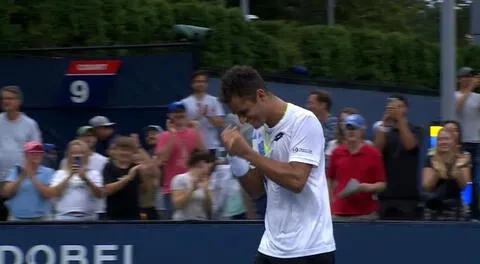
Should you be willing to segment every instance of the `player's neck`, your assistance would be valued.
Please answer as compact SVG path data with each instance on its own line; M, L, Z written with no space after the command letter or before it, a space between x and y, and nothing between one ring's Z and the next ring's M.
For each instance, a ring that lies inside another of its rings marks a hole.
M275 96L273 96L271 100L271 104L269 108L270 109L271 109L266 121L266 123L269 127L273 127L278 124L285 114L288 106L288 103L279 98Z

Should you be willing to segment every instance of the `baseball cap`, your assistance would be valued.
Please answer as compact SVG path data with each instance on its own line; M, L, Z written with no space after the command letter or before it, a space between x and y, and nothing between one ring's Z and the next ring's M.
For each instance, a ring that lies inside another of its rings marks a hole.
M149 125L145 127L144 130L146 132L151 131L155 131L160 132L164 131L160 126L156 125Z
M101 127L107 127L114 126L115 124L115 123L110 121L107 117L103 116L96 116L92 118L89 121L90 126L94 128Z
M469 67L461 67L457 72L457 77L471 77L475 75L476 75L475 70L473 68Z
M44 148L42 144L40 142L36 141L31 141L24 144L24 151L27 153L42 153L44 152Z
M365 120L361 115L357 114L351 114L346 117L344 122L345 126L349 125L358 128L365 127Z
M175 101L177 102L172 102L168 107L168 113L170 113L180 111L185 111L186 109L185 105L184 103L180 101Z
M92 132L93 131L93 127L91 126L82 126L77 129L77 136L82 136L88 132Z

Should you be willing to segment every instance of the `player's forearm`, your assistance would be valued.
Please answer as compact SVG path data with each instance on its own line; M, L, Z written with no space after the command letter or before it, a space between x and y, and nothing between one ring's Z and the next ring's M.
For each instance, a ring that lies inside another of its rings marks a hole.
M267 158L257 153L258 152L250 151L244 158L265 174L269 179L285 188L294 192L298 193L302 191L305 184L300 174L299 176L292 166L288 163L281 162Z
M254 199L258 199L260 197L265 193L265 189L263 180L263 176L259 170L255 168L256 169L250 169L248 173L244 176L238 179L241 185L247 194Z

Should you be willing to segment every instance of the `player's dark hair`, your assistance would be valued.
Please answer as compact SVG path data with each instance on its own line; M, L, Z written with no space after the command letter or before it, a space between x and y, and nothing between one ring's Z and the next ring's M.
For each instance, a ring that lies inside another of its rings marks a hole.
M333 103L329 93L326 91L321 90L317 90L312 92L311 91L310 95L314 95L316 96L316 100L320 103L325 103L328 111L332 111L331 110Z
M210 153L207 151L203 151L196 149L194 150L193 150L188 160L187 164L189 167L193 167L202 161L208 162L212 162Z
M245 99L249 99L256 102L256 94L259 89L266 90L264 91L268 92L265 82L261 76L256 70L249 66L234 66L225 73L221 80L220 100L225 103L231 103L232 97L236 96Z

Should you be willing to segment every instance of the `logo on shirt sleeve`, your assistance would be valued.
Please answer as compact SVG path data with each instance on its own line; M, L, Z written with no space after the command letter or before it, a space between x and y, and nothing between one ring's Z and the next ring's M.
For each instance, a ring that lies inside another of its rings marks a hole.
M300 152L303 153L312 154L313 152L312 150L304 148L295 147L294 149L293 147L293 152L296 153Z

